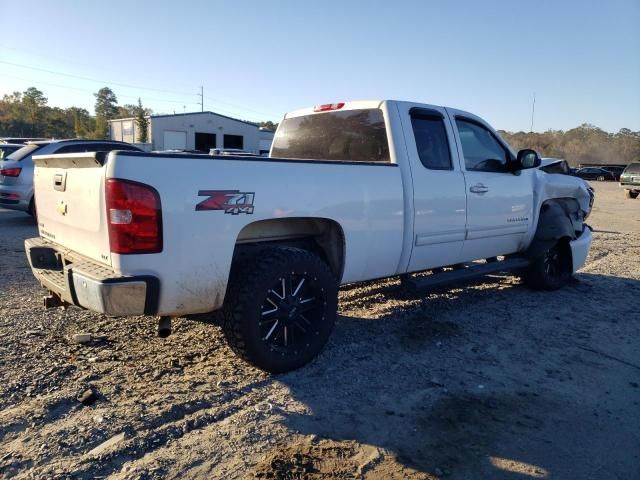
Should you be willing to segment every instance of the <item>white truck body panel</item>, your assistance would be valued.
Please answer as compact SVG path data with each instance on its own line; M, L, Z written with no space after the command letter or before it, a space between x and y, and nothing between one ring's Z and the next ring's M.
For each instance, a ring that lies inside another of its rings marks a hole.
M344 262L340 284L380 278L526 250L535 233L540 207L547 198L576 198L586 213L590 210L589 195L581 180L531 169L515 173L467 171L455 118L461 115L483 125L500 138L487 123L472 114L449 108L405 102L377 101L347 102L340 110L379 109L383 112L389 149L389 163L371 163L253 158L216 158L208 156L111 152L103 165L75 169L70 161L55 168L40 164L36 168L40 236L110 267L116 275L156 277L160 284L157 315L178 315L209 312L223 305L236 244L244 229L259 222L286 219L326 219L338 225L343 235ZM160 195L164 246L159 254L115 254L110 252L104 188L107 179L125 179L152 186ZM409 115L412 108L434 110L443 117L453 166L452 170L430 170L421 164ZM230 214L221 210L199 211L195 206L208 198L201 191L232 191L251 196L253 205L251 213ZM574 268L580 268L591 241L575 243ZM67 192L53 190L54 176L66 174ZM286 114L285 118L321 114L310 108ZM62 201L67 206L64 215L56 208ZM480 185L483 191L470 190Z
M154 275L161 279L171 279L160 298L160 313L199 313L221 307L237 238L244 227L258 221L277 218L324 218L335 221L342 227L346 247L343 284L396 274L402 247L404 218L400 170L394 165L360 165L320 164L309 162L272 162L257 158L241 160L162 156L155 158L154 169L144 168L141 158L118 153L117 160L107 162L106 177L111 178L125 178L153 185L161 194L163 223L172 226L164 231L164 251L154 255L113 255L113 267L116 272L134 275ZM255 192L255 209L252 215L229 215L219 211L195 211L196 204L205 199L197 195L199 190L219 190L237 189L243 192Z

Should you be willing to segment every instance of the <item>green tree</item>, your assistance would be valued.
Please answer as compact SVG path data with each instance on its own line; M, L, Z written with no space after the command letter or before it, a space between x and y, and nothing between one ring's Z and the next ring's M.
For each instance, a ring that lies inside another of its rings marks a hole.
M117 98L114 92L109 87L103 87L94 95L96 98L95 108L96 122L95 137L101 139L106 138L107 134L108 120L115 118L118 112Z
M149 121L146 117L146 112L141 103L140 97L138 100L138 104L136 108L136 126L138 130L138 142L143 143L148 143L148 131Z
M115 118L131 118L137 116L138 105L126 104L125 105L117 107L117 112Z
M22 95L22 101L27 115L27 119L30 125L30 135L35 136L42 135L43 133L44 108L47 104L48 99L44 96L43 92L34 87L29 87Z
M259 122L259 127L267 128L267 129L275 131L277 129L278 123L275 123L271 121L262 121L264 122Z
M73 130L75 138L92 138L96 129L95 120L86 109L75 107L71 107L66 110L68 117L73 121Z

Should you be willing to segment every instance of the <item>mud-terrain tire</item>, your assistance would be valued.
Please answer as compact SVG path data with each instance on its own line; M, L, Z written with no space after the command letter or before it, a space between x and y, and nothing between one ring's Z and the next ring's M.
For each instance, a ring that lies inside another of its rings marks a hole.
M242 264L233 267L225 300L223 328L226 339L233 351L250 364L271 373L281 373L296 369L308 363L319 354L326 344L334 325L337 308L337 281L328 265L318 256L306 250L290 247L275 247L261 250L254 256L245 260Z
M625 190L625 194L626 198L630 199L634 199L638 197L639 192L635 192L630 190Z
M560 288L568 282L572 275L572 260L570 247L568 241L564 240L560 240L541 255L533 260L524 275L525 283L531 288L538 290L555 290Z

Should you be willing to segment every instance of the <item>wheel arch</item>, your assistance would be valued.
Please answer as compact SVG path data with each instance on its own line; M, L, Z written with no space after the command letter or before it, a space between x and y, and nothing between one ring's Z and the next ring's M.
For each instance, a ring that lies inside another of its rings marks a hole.
M345 241L344 232L339 223L332 219L320 217L289 217L273 219L259 220L246 225L239 233L234 247L233 264L258 253L261 248L280 245L302 248L317 254L327 262L339 283L343 275L345 260Z
M581 210L579 202L573 198L557 198L544 201L540 208L535 234L527 250L527 256L530 258L537 258L549 248L559 241L564 241L569 242L576 239L583 229L583 219L581 215Z

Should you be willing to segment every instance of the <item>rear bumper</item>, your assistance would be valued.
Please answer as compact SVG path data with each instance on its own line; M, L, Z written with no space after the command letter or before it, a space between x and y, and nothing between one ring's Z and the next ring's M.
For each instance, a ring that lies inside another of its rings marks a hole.
M31 189L20 185L8 185L0 184L0 207L28 212L32 194Z
M111 316L152 315L158 311L159 280L152 276L120 276L108 267L73 253L41 238L25 239L25 248L30 265L35 276L43 286L65 302L100 313Z
M592 235L591 228L585 225L585 227L581 235L574 240L570 242L571 253L572 255L572 267L574 273L585 264L590 248L592 241Z

